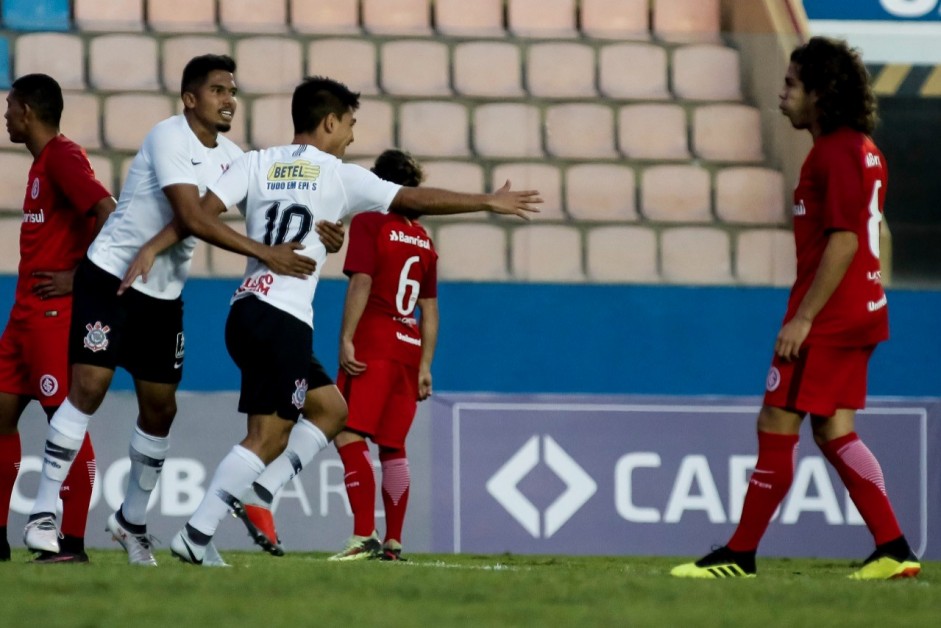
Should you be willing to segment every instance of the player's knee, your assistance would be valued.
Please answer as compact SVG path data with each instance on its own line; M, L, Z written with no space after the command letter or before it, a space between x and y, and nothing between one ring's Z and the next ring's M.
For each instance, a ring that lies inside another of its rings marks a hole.
M177 412L177 407L175 398L171 397L169 398L153 399L140 403L140 411L139 424L144 431L151 434L160 435L167 435Z
M111 382L114 372L108 369L77 364L71 369L71 380L69 392L69 401L79 410L87 414L91 414L95 412L103 401Z

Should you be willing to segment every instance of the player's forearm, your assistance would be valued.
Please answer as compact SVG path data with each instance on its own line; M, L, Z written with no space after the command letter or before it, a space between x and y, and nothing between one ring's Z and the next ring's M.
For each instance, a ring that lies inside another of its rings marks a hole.
M801 318L812 322L839 286L852 262L858 247L858 240L855 233L847 231L838 231L831 234L811 286L802 301L794 317Z
M182 223L176 216L165 227L148 241L145 245L150 248L156 253L160 253L175 244L179 242L189 235Z
M491 209L492 194L465 194L442 189L426 187L403 187L396 196L391 207L392 211L409 210L431 215L443 215L487 211Z
M116 208L116 200L111 196L106 196L93 205L89 213L95 217L94 237L98 237L97 236L107 219Z
M341 341L352 342L356 329L367 304L371 288L372 280L370 275L363 273L355 273L350 279L347 292L341 326Z
M435 352L439 327L439 315L437 299L423 299L418 302L421 309L421 317L419 325L422 339L422 346L420 368L430 370Z

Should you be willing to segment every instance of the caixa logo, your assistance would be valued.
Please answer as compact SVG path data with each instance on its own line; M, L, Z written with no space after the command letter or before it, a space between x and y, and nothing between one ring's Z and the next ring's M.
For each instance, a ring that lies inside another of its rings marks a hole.
M550 538L569 521L572 516L597 492L597 484L587 472L565 452L551 436L534 435L486 482L486 490L533 538ZM520 483L539 465L541 460L565 485L563 492L542 512L519 488ZM544 445L540 455L540 442Z
M895 17L904 18L920 18L925 17L933 12L941 14L941 8L939 8L940 0L880 0L880 3L884 10Z

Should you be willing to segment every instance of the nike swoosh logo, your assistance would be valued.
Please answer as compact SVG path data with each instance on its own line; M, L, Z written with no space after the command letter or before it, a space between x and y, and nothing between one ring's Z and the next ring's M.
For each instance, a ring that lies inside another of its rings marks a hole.
M183 362L181 361L177 362L174 362L173 368L176 369L180 369L182 366Z
M198 165L199 165L203 162L199 161L195 161L197 160L191 158L191 164L195 166Z

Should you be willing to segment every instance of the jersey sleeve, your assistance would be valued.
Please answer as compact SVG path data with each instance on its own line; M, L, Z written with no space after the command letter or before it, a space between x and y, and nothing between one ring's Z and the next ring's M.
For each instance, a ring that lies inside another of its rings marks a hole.
M158 185L162 189L171 185L180 184L198 185L198 179L194 164L191 163L192 156L188 148L188 142L178 131L177 125L165 123L157 126L147 137L143 148L153 166Z
M348 276L358 273L363 273L373 276L376 262L376 249L379 221L375 220L373 215L360 215L353 218L348 235L349 242L343 272ZM380 217L377 213L374 217Z
M46 175L68 200L71 206L81 212L88 212L98 201L111 195L109 191L98 180L84 151L76 145L72 145L63 149L55 150L49 157Z
M401 186L384 180L380 178L370 171L358 165L341 163L337 171L346 196L346 206L341 217L369 211L387 213L390 206Z
M216 181L208 186L208 190L217 196L227 208L235 206L244 216L245 208L243 201L247 198L250 179L252 153L245 153L234 160L228 169L220 175Z
M824 202L824 229L829 232L838 230L857 231L860 225L868 216L866 193L864 189L863 158L859 152L848 146L839 145L821 155L823 164Z

